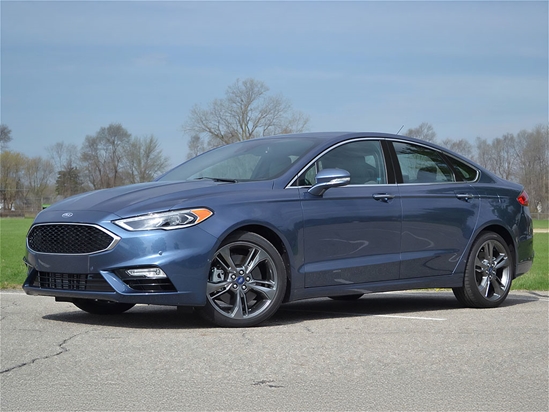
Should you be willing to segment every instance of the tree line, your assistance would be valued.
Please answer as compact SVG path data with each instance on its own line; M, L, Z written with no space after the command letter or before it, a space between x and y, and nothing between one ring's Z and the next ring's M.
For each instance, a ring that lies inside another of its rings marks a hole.
M105 127L101 127L95 134L86 136L80 147L71 143L59 142L46 148L48 158L38 157L30 158L21 153L10 151L11 131L7 125L0 125L0 201L2 209L15 209L38 210L43 204L86 191L150 181L168 168L169 160L163 153L157 138L153 134L140 137L134 136L119 123L112 123ZM188 159L209 149L235 142L268 135L302 132L308 128L309 117L300 111L294 110L290 101L283 96L270 94L266 83L253 79L238 80L227 88L224 98L215 99L205 107L194 105L182 127L184 137L188 137ZM530 130L523 130L515 135L509 133L491 140L479 137L472 143L465 139L439 139L432 125L426 122L408 130L403 134L444 146L473 160L505 179L522 183L529 194L534 211L548 212L549 208L549 142L547 125L539 125Z
M80 148L72 143L58 142L46 148L49 157L29 157L24 154L8 150L9 144L12 140L11 131L7 125L1 125L0 133L0 201L3 210L25 210L36 211L41 209L44 203L52 203L59 199L87 191L150 181L168 167L169 160L162 152L158 139L153 135L139 137L133 136L119 123L114 123L101 128L93 135L86 136Z

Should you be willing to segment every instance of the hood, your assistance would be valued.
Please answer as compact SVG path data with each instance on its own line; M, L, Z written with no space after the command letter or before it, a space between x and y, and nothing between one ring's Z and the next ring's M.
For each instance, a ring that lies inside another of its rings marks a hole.
M203 198L243 189L250 190L250 185L256 186L260 183L264 187L272 187L272 182L227 183L206 180L179 182L150 182L88 192L68 198L53 205L42 211L37 217L36 222L45 221L94 221L124 217L170 210L179 208L205 206ZM62 215L68 212L72 215Z

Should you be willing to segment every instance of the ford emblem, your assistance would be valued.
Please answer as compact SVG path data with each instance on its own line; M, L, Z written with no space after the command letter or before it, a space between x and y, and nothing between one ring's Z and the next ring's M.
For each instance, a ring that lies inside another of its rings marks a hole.
M62 216L64 218L69 218L73 216L73 213L71 212L65 212L67 213L63 213Z

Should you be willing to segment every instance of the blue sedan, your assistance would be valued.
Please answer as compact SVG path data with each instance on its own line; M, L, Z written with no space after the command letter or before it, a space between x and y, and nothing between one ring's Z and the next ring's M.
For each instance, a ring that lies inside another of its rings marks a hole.
M529 270L533 261L533 230L526 193L521 185L505 181L462 156L432 144L402 136L376 133L309 133L258 138L217 148L179 165L155 181L85 193L65 199L39 213L28 233L25 261L29 272L23 288L29 294L51 296L94 314L119 314L138 304L150 304L194 307L208 320L220 326L245 327L256 325L271 317L283 302L318 297L353 300L367 293L422 288L451 288L459 302L468 307L497 307L507 298L513 279Z

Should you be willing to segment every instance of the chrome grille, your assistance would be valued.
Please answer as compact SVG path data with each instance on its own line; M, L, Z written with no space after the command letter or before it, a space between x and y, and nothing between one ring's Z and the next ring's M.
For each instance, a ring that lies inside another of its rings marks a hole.
M95 253L107 250L113 247L119 241L118 237L95 225L77 224L46 224L34 226L30 231L27 237L28 248L35 252L55 254L88 254Z

